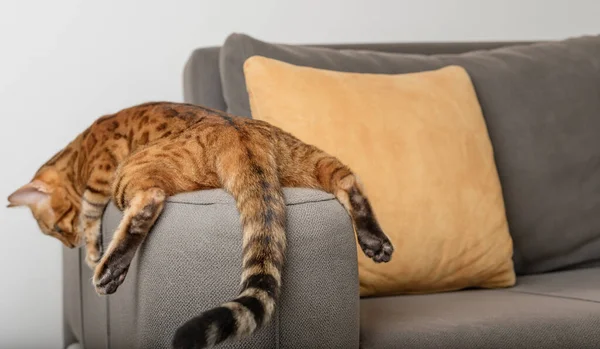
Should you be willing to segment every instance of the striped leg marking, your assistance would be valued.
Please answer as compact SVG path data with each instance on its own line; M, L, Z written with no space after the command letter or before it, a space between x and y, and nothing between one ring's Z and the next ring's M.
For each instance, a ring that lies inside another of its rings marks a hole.
M124 216L112 240L107 249L106 253L96 267L93 279L93 283L97 292L102 295L114 293L118 287L124 280L132 260L138 248L144 240L151 228L162 211L165 198L164 192L160 189L156 188L152 188L135 194L129 205L124 212Z

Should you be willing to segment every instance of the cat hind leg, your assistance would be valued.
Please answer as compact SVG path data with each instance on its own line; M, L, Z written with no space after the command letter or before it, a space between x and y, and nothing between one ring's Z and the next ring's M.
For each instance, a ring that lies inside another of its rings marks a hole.
M357 177L348 167L344 165L336 158L327 156L319 159L316 163L315 169L317 178L325 190L333 194L345 208L351 216L359 244L364 253L370 258L377 263L390 261L394 248L391 242L381 228L376 218L370 203L363 191Z

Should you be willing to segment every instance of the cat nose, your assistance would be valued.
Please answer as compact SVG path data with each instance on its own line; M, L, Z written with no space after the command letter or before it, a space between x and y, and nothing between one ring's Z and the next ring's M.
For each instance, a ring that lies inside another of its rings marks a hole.
M76 248L75 244L70 241L66 239L60 239L63 244L64 245L68 248L73 249L75 246Z

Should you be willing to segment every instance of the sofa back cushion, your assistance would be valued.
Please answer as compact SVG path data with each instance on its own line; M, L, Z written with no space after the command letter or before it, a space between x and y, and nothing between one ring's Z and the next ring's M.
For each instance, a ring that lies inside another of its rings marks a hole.
M420 54L424 55L443 54L457 54L480 50L484 50L529 43L531 42L475 42L453 43L388 43L354 44L310 45L299 46L295 45L275 44L261 41L244 34L230 34L220 51L219 60L219 68L223 82L222 91L226 106L226 111L239 116L251 117L251 113L245 79L242 65L246 59L254 55L258 55L298 65L347 72L393 74L406 72L404 68L395 63L393 54ZM376 59L371 58L374 52ZM333 51L336 55L330 56Z
M221 51L220 65L224 96L229 111L235 114L250 115L242 67L248 57L259 55L298 65L339 71L394 74L433 70L449 65L458 65L464 67L472 79L488 128L502 185L510 231L513 239L515 268L518 274L536 273L571 267L600 260L600 36L587 36L559 41L514 46L456 54L425 55L389 53L269 44L243 35L228 38Z

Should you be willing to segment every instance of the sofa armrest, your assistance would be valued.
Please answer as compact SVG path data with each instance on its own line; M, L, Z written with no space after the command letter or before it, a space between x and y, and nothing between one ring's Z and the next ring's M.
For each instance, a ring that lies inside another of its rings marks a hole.
M192 317L235 297L240 288L242 237L239 216L233 198L222 190L209 190L178 195L169 198L161 217L134 259L126 280L115 294L106 297L108 342L111 348L169 348L171 338L177 327ZM358 348L359 332L359 298L355 239L349 215L332 195L316 190L286 188L288 250L284 269L282 292L273 321L250 338L223 343L223 348ZM111 204L105 214L103 225L107 243L122 214Z

